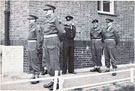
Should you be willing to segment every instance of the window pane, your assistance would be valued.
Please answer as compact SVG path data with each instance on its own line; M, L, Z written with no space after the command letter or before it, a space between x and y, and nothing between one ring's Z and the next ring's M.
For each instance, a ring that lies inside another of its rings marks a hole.
M103 11L110 12L110 2L108 1L103 1Z
M101 10L101 1L97 1L97 10Z

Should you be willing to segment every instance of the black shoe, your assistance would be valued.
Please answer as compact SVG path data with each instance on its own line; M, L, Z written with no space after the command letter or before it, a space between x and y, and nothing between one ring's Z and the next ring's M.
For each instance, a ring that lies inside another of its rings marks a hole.
M78 74L75 72L68 72L72 74Z
M39 83L39 81L31 81L31 84L35 84ZM32 79L37 79L34 77L32 77Z
M53 84L49 89L49 90L53 90ZM59 85L58 83L56 89L59 89Z
M45 70L41 72L41 75L46 75L48 73L47 70Z
M43 87L46 88L51 88L51 85L52 87L54 83L52 82L48 83L50 84L44 84Z
M118 74L115 72L111 74L113 75L111 76L116 76ZM118 66L112 68L114 69L112 70L116 71L117 67Z
M32 81L31 84L38 84L40 82L38 81Z
M89 71L91 72L95 72L99 70L96 68L93 69Z
M62 71L62 74L66 74L67 72L66 71Z
M97 68L97 72L102 73L102 70L99 68Z
M62 73L64 75L67 73Z
M113 75L111 76L116 76L118 74L115 72L111 74Z
M105 72L110 72L110 70L105 70Z
M113 69L117 69L118 68L115 64L115 66L113 66Z

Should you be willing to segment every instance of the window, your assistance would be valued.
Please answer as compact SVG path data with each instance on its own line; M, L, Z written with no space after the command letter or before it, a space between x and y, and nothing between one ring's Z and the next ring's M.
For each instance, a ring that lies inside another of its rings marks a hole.
M114 14L114 1L112 0L108 0L104 1L97 1L97 7L98 13L110 14Z

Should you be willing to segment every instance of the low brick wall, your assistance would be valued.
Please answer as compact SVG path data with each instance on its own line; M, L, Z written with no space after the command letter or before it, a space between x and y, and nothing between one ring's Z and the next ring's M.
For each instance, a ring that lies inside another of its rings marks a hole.
M76 41L75 44L76 48L75 46L75 68L80 68L89 67L93 66L93 63L91 57L92 59L91 52L91 47L90 50L88 50L87 52L86 47L88 44L90 48L91 46L90 47L91 43L90 41ZM120 43L117 49L118 49L116 53L116 57L118 61L117 60L117 64L126 64L134 61L134 54L133 41L120 41Z

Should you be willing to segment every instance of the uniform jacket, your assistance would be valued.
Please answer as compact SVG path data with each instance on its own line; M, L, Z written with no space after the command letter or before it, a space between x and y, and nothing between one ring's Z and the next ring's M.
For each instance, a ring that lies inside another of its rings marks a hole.
M36 40L37 42L37 48L41 47L42 45L43 38L42 31L41 27L40 26L36 24L32 24L31 26L30 24L29 33L28 40Z
M103 32L101 28L97 27L98 28L91 28L90 34L90 38L93 39L103 39Z
M64 27L60 21L58 21L57 17L54 15L50 17L47 17L47 18L44 22L42 26L43 30L43 35L47 35L56 34L62 34L66 31L64 31Z
M64 43L66 43L70 45L73 45L74 44L74 40L76 33L76 27L75 26L71 24L72 25L66 25L68 24L64 25L65 27L65 31L66 31L63 37L63 38Z
M64 25L65 26L65 30L66 32L64 37L68 39L74 39L76 34L76 27L73 25L66 25L68 24Z
M118 45L119 41L119 36L118 32L114 26L109 26L111 27L106 28L104 32L103 31L104 39L115 39L116 45Z
M95 28L91 28L90 35L91 41L92 41L91 45L93 49L97 48L98 49L102 49L103 47L103 30L99 27ZM100 39L102 40L99 40Z

